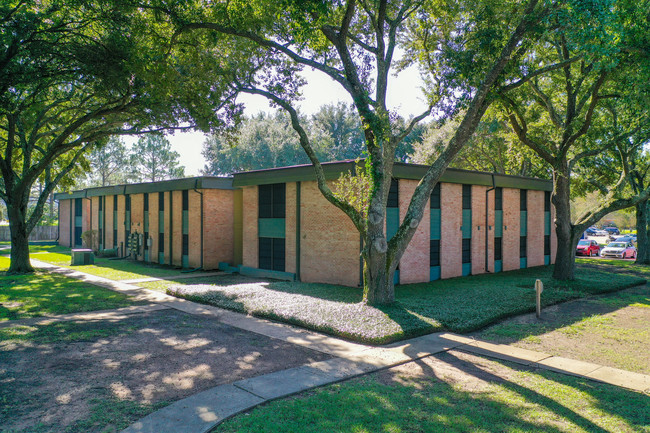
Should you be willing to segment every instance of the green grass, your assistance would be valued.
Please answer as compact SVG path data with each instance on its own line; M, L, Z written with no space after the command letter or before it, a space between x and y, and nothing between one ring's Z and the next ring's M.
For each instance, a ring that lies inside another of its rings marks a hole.
M137 304L125 295L92 285L57 274L46 274L38 272L34 274L22 275L0 275L0 321L14 320L32 317L43 316L117 308Z
M488 384L458 382L444 378L399 376L392 382L382 381L373 375L322 388L295 398L275 401L228 420L212 431L216 433L245 432L268 433L316 433L334 431L341 433L362 433L381 432L388 433L425 432L429 433L494 432L582 432L650 432L649 396L608 385L546 371L526 372L504 367L495 367L493 362L479 366L483 375L493 376ZM472 374L470 366L461 364L460 369L466 368ZM503 368L507 374L504 381ZM494 368L500 373L494 374Z
M329 285L257 280L249 278L226 276L218 277L209 285L196 286L180 281L155 283L158 289L165 287L170 294L190 300L302 326L356 341L372 344L380 344L442 330L458 332L470 332L507 317L535 310L534 280L539 278L545 283L543 302L545 306L593 294L618 290L645 283L641 278L578 268L575 281L557 282L551 279L552 267L539 267L516 271L443 280L427 283L398 286L396 290L396 303L385 307L371 307L361 303L362 289Z
M48 252L33 254L30 258L53 264L59 266L65 267L98 276L114 280L126 280L153 277L163 277L179 275L181 272L177 269L169 268L137 262L128 259L120 260L111 260L107 258L95 257L95 265L87 265L71 266L71 257L68 249L61 252Z

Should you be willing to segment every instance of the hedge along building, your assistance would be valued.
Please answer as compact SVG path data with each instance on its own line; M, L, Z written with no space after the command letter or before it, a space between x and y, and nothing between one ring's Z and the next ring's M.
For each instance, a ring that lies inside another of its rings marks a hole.
M232 187L232 178L210 177L198 177L156 182L91 188L70 193L55 194L55 199L59 200L59 244L75 248L82 247L82 233L91 230L97 231L97 250L114 250L118 257L130 256L138 260L187 268L216 269L220 262L234 263L241 260L241 243L235 237L235 208L242 209L234 204L242 195ZM131 233L138 234L137 245L130 244Z
M120 256L127 253L129 232L141 232L146 249L138 250L137 260L194 268L216 269L222 261L236 266L241 274L356 286L362 283L361 237L348 217L324 198L318 189L312 165L305 165L237 173L231 178L202 177L160 182L89 189L55 196L60 202L59 243L68 246L81 246L81 232L91 229L100 231L100 249L118 248ZM551 182L540 179L447 169L433 192L420 224L400 262L395 277L396 283L406 284L480 273L504 271L549 264L555 256L556 242L552 221L554 217L550 201ZM428 167L396 162L387 206L386 229L388 238L395 234L417 184ZM358 166L354 160L323 164L327 179L332 183L343 174L355 171Z

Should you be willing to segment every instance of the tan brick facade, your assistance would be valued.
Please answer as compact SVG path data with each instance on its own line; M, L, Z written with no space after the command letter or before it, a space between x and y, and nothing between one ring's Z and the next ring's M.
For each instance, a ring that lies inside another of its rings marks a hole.
M458 184L445 183L441 183L441 228L440 251L441 278L450 278L462 275L462 234L461 230L462 222L462 185Z
M430 271L430 259L429 255L430 233L430 207L428 201L421 220L415 233L403 255L399 265L400 273L400 284L405 284L425 281L429 281ZM399 188L398 199L399 197L399 204L400 224L404 219L412 196L419 181L403 179L398 182Z
M182 266L182 196L182 191L172 191L171 209L172 214L171 231L172 263L175 266ZM166 232L169 233L166 228Z
M201 217L201 194L191 189L188 193L188 230L189 238L188 261L189 267L193 269L201 267L202 252L201 247Z
M104 223L105 231L105 242L104 240L105 249L112 249L114 244L113 223L114 225L114 202L113 197L115 197L111 195L109 196L105 196L105 207L104 211L105 219Z
M520 268L520 256L519 252L520 240L520 194L519 190L510 188L503 188L503 239L502 243L503 259L503 271L515 270Z
M204 269L217 269L219 262L233 263L234 229L233 207L234 205L234 191L230 190L208 189L203 190L204 198Z
M71 229L71 219L73 199L69 199L65 200L60 200L59 205L59 245L71 247L71 240L72 236Z
M285 218L285 272L296 273L296 209L297 183L294 182L286 184L286 195Z
M243 187L243 198L242 202L243 212L243 248L242 259L243 265L254 268L258 268L258 250L259 246L258 239L258 190L257 186Z
M527 214L528 218L527 222L528 226L527 235L527 266L531 267L544 265L544 191L529 190L527 193Z
M149 193L149 236L151 240L151 244L149 248L149 262L158 263L158 257L159 247L158 249L159 237L159 193Z

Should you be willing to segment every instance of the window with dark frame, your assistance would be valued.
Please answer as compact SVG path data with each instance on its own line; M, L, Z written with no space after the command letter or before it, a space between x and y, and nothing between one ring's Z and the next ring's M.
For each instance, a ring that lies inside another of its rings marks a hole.
M144 231L145 229L143 236L143 247L144 251L149 250L148 242L149 234L148 228L149 230L148 223L147 226L143 226ZM148 193L144 193L144 198L143 209L148 219L149 205L149 195Z
M396 208L399 207L399 188L398 179L392 178L391 180L388 197L387 206L388 207Z
M495 190L495 210L503 210L503 191L502 187L497 187Z
M159 231L158 238L158 252L164 252L165 244L165 236L164 232ZM160 192L158 195L158 211L160 212L165 210L165 206L164 193ZM158 230L160 230L160 225L164 223L164 219L159 217L159 226Z
M546 212L550 212L551 208L551 192L549 191L545 191L544 194L544 211Z
M502 260L502 237L495 237L494 242L494 259L495 261Z
M440 266L440 240L430 240L430 266L432 267L436 266Z
M471 263L471 238L467 238L462 240L462 264Z
M181 254L185 256L189 254L189 234L183 232L182 237L182 250ZM189 211L189 190L182 190L182 211Z
M258 267L261 269L265 269L285 272L285 238L269 238L259 237L259 260Z
M471 190L471 185L463 185L462 188L462 208L465 209L470 209L472 208L471 203L472 199Z
M118 231L116 227L117 222L118 206L118 199L117 195L113 195L113 222L114 226L113 235L113 246L117 248L118 236Z
M520 258L526 258L527 256L527 237L525 236L520 236Z
M258 188L258 204L259 218L285 218L286 212L286 184L282 183L276 184L260 185Z
M440 209L440 204L441 196L440 191L441 191L440 187L440 183L437 183L433 189L430 198L430 209Z
M527 190L522 189L521 191L520 189L520 211L527 211Z
M550 255L551 253L550 239L550 235L545 235L544 238L544 255Z

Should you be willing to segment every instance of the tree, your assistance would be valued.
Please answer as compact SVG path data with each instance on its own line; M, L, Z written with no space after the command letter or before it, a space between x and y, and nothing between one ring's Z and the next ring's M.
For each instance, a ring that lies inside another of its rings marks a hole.
M120 136L112 136L105 145L98 145L92 148L88 153L86 157L88 164L88 169L84 169L79 178L79 182L85 187L92 187L112 185L128 182L130 176L129 161L129 155L125 144Z
M363 240L364 280L364 301L373 304L391 303L394 299L393 274L421 219L430 194L445 169L470 138L488 106L496 89L505 83L507 73L514 82L531 72L518 70L516 64L530 43L543 29L543 21L557 6L552 2L530 0L522 2L468 1L451 2L442 7L436 2L351 0L338 2L257 0L202 4L197 9L175 8L163 3L157 5L158 10L166 12L177 29L174 39L201 46L201 53L216 52L221 63L229 61L219 53L233 44L245 51L250 70L242 71L226 66L227 73L213 74L232 84L233 92L260 95L287 112L301 145L314 167L319 190L328 201L340 209L352 220ZM370 184L367 212L359 212L351 203L336 196L329 187L315 148L294 105L302 81L297 73L307 66L334 80L349 94L363 128ZM419 123L428 117L433 110L454 112L461 107L466 111L455 133L437 159L429 168L416 189L404 218L396 234L389 241L384 230L387 200L397 148ZM431 78L428 96L431 108L405 122L397 122L398 115L388 109L386 98L392 69L417 60ZM399 41L410 43L401 65L394 59Z
M584 21L584 30L560 29L547 37L534 47L529 61L536 66L563 64L562 68L540 69L541 73L529 79L525 85L512 90L506 86L500 94L500 105L518 139L535 152L552 167L554 188L551 197L556 213L555 223L558 245L553 278L565 280L574 278L576 246L584 230L610 212L632 206L648 197L650 191L644 190L635 196L625 195L625 187L630 179L630 171L626 161L630 158L630 151L621 151L620 146L648 119L647 104L644 109L638 110L623 124L617 124L609 108L610 101L625 101L634 97L629 87L635 88L646 75L635 75L639 64L614 41L620 16L612 13L610 7L605 3L588 14L601 17L595 22ZM596 204L572 222L571 217L571 186L574 170L580 162L602 154L613 148L619 149L622 170L612 184L603 187L602 201ZM625 11L617 11L623 16Z
M130 162L132 173L132 178L139 182L149 181L153 182L168 179L175 179L184 177L184 167L179 165L179 153L171 149L171 143L161 134L149 134L140 138L134 145L130 155Z
M10 223L12 249L9 273L33 272L29 259L28 235L41 218L45 202L57 186L65 188L71 184L69 175L74 168L83 163L86 150L116 134L135 134L196 123L206 128L226 121L236 113L224 106L219 117L202 102L208 98L227 100L221 96L223 88L203 86L189 79L186 70L200 70L203 64L193 63L193 57L180 55L168 56L170 47L161 43L157 29L146 20L143 12L121 2L80 0L76 1L51 0L47 1L19 0L0 3L0 199L5 202ZM30 210L28 206L30 192L37 181L44 185L35 206Z

